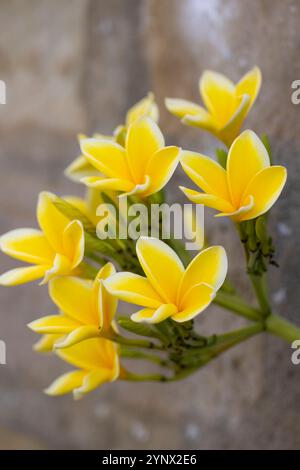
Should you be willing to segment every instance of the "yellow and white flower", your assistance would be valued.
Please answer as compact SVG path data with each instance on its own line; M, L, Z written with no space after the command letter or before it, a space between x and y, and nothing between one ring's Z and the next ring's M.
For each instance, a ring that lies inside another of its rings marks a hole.
M180 148L173 146L165 147L165 143L164 138L159 128L155 122L149 118L141 118L130 125L126 137L125 148L115 142L106 140L94 139L85 139L81 141L81 146L82 152L88 160L102 175L86 177L81 180L88 186L103 191L112 190L119 191L127 195L138 194L143 197L145 197L157 192L167 183L173 174L179 161L180 153Z
M243 122L252 107L259 92L261 84L261 73L259 67L255 67L243 76L239 82L235 84L222 74L207 70L202 75L199 82L199 88L201 97L207 109L188 100L167 98L165 102L167 109L173 114L181 119L183 123L189 125L201 128L215 135L229 147L239 133Z
M105 285L108 291L113 295L124 301L145 307L131 316L132 321L139 322L158 323L169 317L178 322L184 322L193 318L205 309L212 301L217 291L223 283L227 272L227 257L224 249L220 246L211 247L200 252L191 262L186 269L177 255L167 244L155 238L147 237L142 237L138 240L136 248L138 258L146 277L128 272L116 273L105 281Z
M153 93L149 92L147 96L142 99L129 109L126 115L125 123L116 127L112 136L105 135L97 133L93 135L94 139L114 141L123 146L125 145L126 134L129 126L137 120L143 117L148 117L158 123L159 117L159 112L158 107L155 101ZM91 165L85 156L81 154L69 165L65 171L65 174L72 180L78 182L84 177L91 176L95 176L99 175L99 171ZM79 143L84 139L89 138L81 133L78 136Z
M115 273L115 268L110 262L103 266L100 270L94 281L79 278L66 276L53 279L49 284L49 295L53 301L62 313L59 314L42 317L30 323L28 327L37 333L45 335L63 335L54 343L54 348L65 348L80 342L89 338L98 337L102 334L110 334L112 330L111 325L115 315L117 307L117 299L109 294L103 285L103 281Z
M281 166L271 166L267 150L256 134L252 131L246 130L235 140L230 148L228 155L226 169L210 158L201 154L188 151L183 152L181 163L185 172L203 192L199 192L185 187L180 188L192 202L205 205L221 212L218 216L228 216L239 222L255 218L267 212L277 200L285 184L287 175L285 167Z
M43 283L54 277L60 275L67 275L71 273L76 273L84 255L84 231L81 222L77 220L71 221L67 218L57 209L53 203L56 195L46 192L42 192L39 197L37 209L37 217L41 230L26 228L13 230L1 236L0 241L0 249L6 254L17 259L31 264L31 266L13 269L5 273L0 276L0 285L10 286L32 281L38 279L43 278Z
M102 338L92 338L67 348L56 352L59 357L68 363L76 367L76 369L66 373L57 378L45 391L46 394L53 396L61 395L73 392L74 398L77 399L81 398L86 394L94 390L107 382L115 381L119 376L120 370L118 348L113 342Z

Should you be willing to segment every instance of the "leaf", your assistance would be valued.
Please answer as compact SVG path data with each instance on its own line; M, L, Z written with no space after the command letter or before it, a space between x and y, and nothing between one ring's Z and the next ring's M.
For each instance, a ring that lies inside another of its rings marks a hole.
M270 141L267 135L267 134L264 133L261 137L261 139L268 153L271 165L272 165L273 161L272 151L271 148Z
M133 322L130 318L121 316L117 320L119 325L124 329L133 333L137 335L148 337L152 337L156 338L161 339L160 335L152 326L140 323Z

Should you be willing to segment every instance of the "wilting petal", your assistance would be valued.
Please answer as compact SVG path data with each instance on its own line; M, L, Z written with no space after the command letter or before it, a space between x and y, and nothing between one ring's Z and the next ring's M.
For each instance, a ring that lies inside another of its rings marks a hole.
M164 299L165 303L176 303L177 291L184 272L183 264L175 252L165 243L156 238L148 237L141 237L136 244L136 250L139 261L148 279L154 288L160 295ZM146 306L151 306L149 305L143 304Z
M64 253L69 259L71 263L71 267L72 269L79 265L83 258L84 254L84 230L81 222L77 220L74 220L68 224L63 233L63 241Z
M181 303L180 307L180 311L176 314L172 316L172 320L179 322L184 322L190 320L203 311L212 301L215 296L215 291L211 286L204 284L200 284L195 286L186 294Z
M61 395L72 392L76 388L80 387L83 382L84 378L88 372L81 370L77 370L75 371L67 372L56 379L45 391L46 395L54 396Z
M21 284L33 281L42 278L49 266L37 265L38 266L22 267L13 269L4 273L0 277L0 285L7 286L12 286Z
M114 190L115 191L131 191L135 187L134 183L129 180L114 178L110 178L91 176L93 177L86 177L81 179L80 181L85 184L89 187L98 189L100 191Z
M192 116L196 116L200 114L204 111L208 114L204 109L204 108L197 104L193 102L187 100L181 99L166 98L165 101L166 108L174 115L180 118L183 118L187 115Z
M66 217L55 207L54 202L56 198L54 194L47 192L41 192L39 196L37 210L37 218L40 226L42 230L46 236L48 241L54 250L55 252L62 253L63 251L63 247L62 234L65 228L69 223L69 219Z
M224 282L227 273L228 265L226 252L222 246L212 246L200 252L189 264L184 274L179 290L177 302L179 304L184 297L195 285L204 283L210 285L214 290L218 290Z
M180 186L181 191L188 197L188 199L197 204L202 204L205 206L224 212L230 212L234 210L234 209L230 202L219 197L210 194L206 194Z
M16 229L5 234L0 237L0 249L6 254L12 257L28 263L41 264L51 264L54 254L54 253L45 236L41 231L33 229Z
M111 141L95 139L87 139L80 142L82 151L90 163L101 172L105 175L111 178L130 180L131 178L126 159L126 153L123 147L116 143Z
M27 326L33 331L40 334L65 334L69 333L79 326L78 322L62 314L60 315L53 315L42 317L29 323Z
M148 164L153 154L164 146L164 138L159 128L155 122L148 118L142 118L135 122L129 127L126 139L127 158L133 179L138 184L143 182Z
M285 168L281 166L271 166L273 167L266 168L259 172L252 180L249 184L245 192L245 199L251 195L254 200L254 205L249 211L244 213L238 220L249 220L263 214L269 210L278 198L285 184L287 176L287 172Z
M54 343L54 349L61 349L72 346L85 340L92 338L98 337L100 333L98 327L93 325L84 325L78 327L74 329L66 336Z
M252 106L259 92L261 85L261 72L258 67L254 67L247 73L243 76L236 86L236 91L237 95L241 95L246 94L250 96L250 107Z
M236 101L234 84L226 77L222 74L211 71L205 71L202 76L199 83L200 93L205 104L210 113L215 117L220 126L223 126L229 120L235 109Z
M94 390L103 384L115 380L111 371L107 369L103 369L99 370L92 371L85 376L83 382L81 386L73 390L73 395L76 400L82 398L86 394Z
M154 324L159 323L163 321L173 315L177 312L177 307L172 304L162 304L157 310L151 309L143 309L131 315L131 320L138 323L142 322Z
M150 184L144 195L149 195L159 191L159 190L165 186L172 176L176 168L179 161L181 149L177 147L173 146L169 146L162 149L153 154L146 169L146 173L150 178Z
M54 344L60 337L61 339L61 335L57 334L44 334L33 346L34 351L42 353L45 353L52 352Z
M270 163L268 153L265 147L256 134L252 131L246 130L234 141L228 153L227 166L227 172L229 188L231 193L232 200L235 206L239 207L243 195L248 184L259 171L270 166Z
M147 96L138 102L133 106L129 110L126 115L126 125L128 126L140 118L145 117L149 117L158 123L159 116L159 112L158 107L155 102L153 93L149 92Z
M186 174L191 178L193 182L201 188L204 192L229 200L228 184L227 183L226 172L222 166L210 158L199 153L187 151L182 151L181 164Z
M156 309L162 302L162 300L158 293L154 289L149 281L145 277L135 274L127 272L117 273L113 275L104 282L106 289L113 295L124 301L147 307Z
M76 182L79 182L83 177L90 176L95 176L100 174L99 170L95 169L84 155L81 155L75 159L65 170L65 175L72 180Z
M82 279L75 277L68 276L66 277L59 277L52 280L49 284L49 294L54 303L57 305L60 310L75 320L83 324L97 325L98 321L97 317L95 314L93 306L93 300L92 281Z

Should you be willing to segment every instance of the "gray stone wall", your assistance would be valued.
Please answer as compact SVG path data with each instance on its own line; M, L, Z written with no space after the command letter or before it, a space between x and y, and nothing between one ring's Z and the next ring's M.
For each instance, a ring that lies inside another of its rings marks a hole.
M271 271L274 304L279 312L299 323L300 237L299 209L300 205L300 107L290 104L291 82L300 78L299 53L300 3L295 0L103 0L2 0L0 18L0 78L7 82L7 104L0 106L0 194L0 233L13 228L34 226L36 198L39 191L45 189L61 194L79 193L81 189L66 180L61 172L78 153L76 132L109 131L122 121L127 108L151 89L156 94L161 110L161 125L169 143L209 153L215 144L212 138L196 130L184 127L164 109L163 100L166 95L198 100L197 81L204 68L216 69L236 79L256 63L262 68L263 84L259 99L247 121L247 126L259 133L268 132L276 160L289 168L288 184L272 218L281 269ZM118 383L108 386L75 404L70 397L52 399L42 393L43 388L67 367L54 358L47 358L33 353L31 347L36 338L26 327L26 323L39 316L54 312L45 288L32 285L0 290L0 337L7 342L7 366L0 366L0 447L55 448L216 448L233 449L263 448L274 449L300 448L300 412L299 401L300 369L290 363L291 348L279 340L262 335L228 353L207 368L187 380L170 385ZM236 238L228 221L214 221L207 215L207 230L212 240L225 245L230 254L230 274L244 291L248 292L247 282L242 273ZM216 308L210 308L198 321L199 330L223 330L242 324L238 319ZM184 176L179 172L169 185L173 199L181 198L177 186ZM1 272L12 266L12 261L1 255Z

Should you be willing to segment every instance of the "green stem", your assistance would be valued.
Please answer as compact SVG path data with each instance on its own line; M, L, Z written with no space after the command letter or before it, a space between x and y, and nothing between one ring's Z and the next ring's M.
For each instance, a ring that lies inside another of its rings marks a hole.
M163 347L158 345L153 342L145 340L136 340L125 338L119 335L115 335L107 339L111 339L110 340L119 344L129 346L155 350L165 350Z
M126 370L126 373L122 376L121 374L120 378L121 380L132 381L155 381L164 382L168 380L168 378L161 374L147 374L143 375L135 374Z
M276 314L270 314L267 318L265 322L266 328L267 331L281 338L290 343L297 339L300 339L300 327L297 326L285 319Z
M228 310L246 318L250 320L254 320L255 321L261 318L259 311L246 303L239 297L237 295L233 295L222 292L219 291L216 296L213 302L218 305Z
M268 316L271 311L270 303L269 300L268 296L266 278L266 273L259 275L250 274L249 276L256 294L257 299L260 306L261 312L265 315L263 316Z

